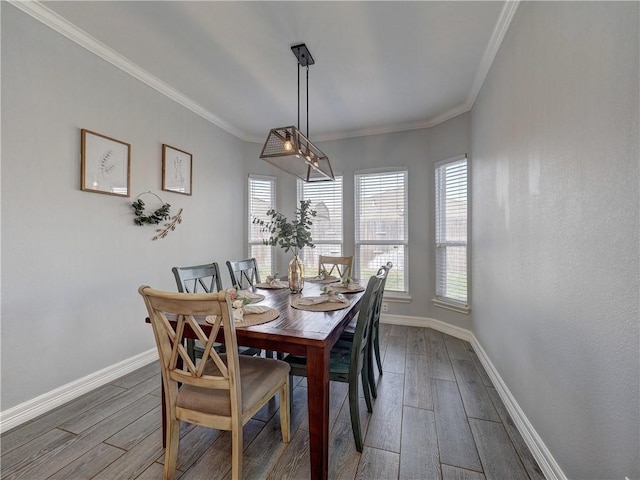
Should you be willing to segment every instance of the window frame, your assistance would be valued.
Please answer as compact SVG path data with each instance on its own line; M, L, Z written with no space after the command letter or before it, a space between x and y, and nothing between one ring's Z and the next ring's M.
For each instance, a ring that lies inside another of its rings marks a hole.
M345 226L344 209L344 176L340 173L335 173L335 180L332 182L316 182L310 183L297 179L296 188L296 205L299 205L301 200L309 199L304 197L304 188L307 184L313 187L319 187L325 184L331 184L335 185L335 181L336 181L340 180L340 207L341 211L340 240L321 240L319 241L315 238L313 238L313 242L316 247L314 249L321 245L325 245L329 246L334 245L339 247L339 253L335 254L335 256L342 256L344 251L344 230ZM318 264L314 265L306 264L305 259L305 249L303 249L301 253L302 260L305 265L305 269L312 268L317 269ZM327 253L323 253L325 256Z
M403 260L404 264L402 281L405 289L401 290L390 289L391 283L388 281L385 289L385 297L390 298L396 298L400 301L405 301L410 300L409 269L409 209L408 198L409 182L408 167L394 167L390 168L380 168L354 171L354 178L354 274L361 277L362 268L360 256L362 246L389 245L402 245L404 251ZM360 220L362 216L360 213L361 208L360 187L359 183L361 178L387 175L402 174L403 178L403 192L404 196L403 203L404 218L403 233L404 239L366 240L360 239ZM399 271L392 268L390 276Z
M267 175L249 174L247 184L247 240L246 244L247 252L247 258L253 257L252 250L252 246L263 246L270 249L270 256L271 270L277 270L275 250L272 246L264 245L263 238L256 239L252 239L252 216L254 215L251 206L252 181L258 181L269 182L271 185L270 208L276 209L276 198L277 177Z
M470 221L470 162L467 154L463 154L437 162L434 166L434 247L435 263L435 297L432 301L434 305L468 315L470 311L470 292L471 288L470 277L470 248L469 243ZM439 172L444 168L453 164L465 162L466 202L466 213L465 240L442 240L443 233L446 221L446 215L444 211L446 204L446 193L441 189L441 184L446 181L446 177L441 180ZM460 247L465 246L465 263L466 289L464 301L441 294L440 286L447 281L440 278L442 274L439 264L439 250L444 247Z

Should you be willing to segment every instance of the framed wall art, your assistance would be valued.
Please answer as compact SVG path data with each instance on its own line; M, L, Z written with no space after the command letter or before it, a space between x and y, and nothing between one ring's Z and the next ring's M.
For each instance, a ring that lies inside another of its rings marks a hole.
M188 195L192 195L192 155L188 153L165 144L162 145L162 190Z
M126 143L92 131L81 129L81 190L112 195L130 197L130 144Z

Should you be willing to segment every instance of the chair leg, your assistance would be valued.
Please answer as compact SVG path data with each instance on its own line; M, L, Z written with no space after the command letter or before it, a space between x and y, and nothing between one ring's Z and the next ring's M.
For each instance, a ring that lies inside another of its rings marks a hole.
M372 397L377 399L377 389L374 372L373 361L373 338L370 338L370 342L368 348L368 358L366 362L366 366L368 375L368 381Z
M289 399L289 409L290 419L293 415L293 409L292 411L293 405L293 375L290 374L289 377L288 381Z
M368 370L367 362L364 364L361 373L361 381L364 395L367 407L368 412L371 413L372 411L372 405L370 391L370 381L367 370ZM355 383L357 384L357 379Z
M179 444L180 422L175 419L171 419L168 423L166 437L165 460L163 474L163 480L173 480L175 476L177 461L178 448Z
M289 443L290 439L290 427L291 399L290 395L291 391L291 382L289 376L287 376L286 383L280 390L279 397L280 395L280 412L281 428L283 440L283 443Z
M381 376L383 373L381 359L379 341L379 330L377 326L374 330L374 345L375 355L379 373Z
M232 480L242 480L243 446L243 427L240 422L237 427L232 430Z
M349 402L351 421L352 429L357 451L362 453L363 449L363 442L361 430L359 411L358 386L357 376L354 380L349 382Z

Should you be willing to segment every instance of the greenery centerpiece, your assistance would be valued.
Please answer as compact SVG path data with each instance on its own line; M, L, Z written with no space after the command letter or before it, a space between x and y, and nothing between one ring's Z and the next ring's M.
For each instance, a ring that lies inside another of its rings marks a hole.
M261 227L261 231L269 233L269 238L262 241L266 245L282 247L285 252L293 251L294 257L289 264L288 278L290 290L294 293L300 292L304 285L304 266L299 257L299 251L305 247L315 248L311 235L311 227L317 212L310 208L311 200L303 200L294 212L294 219L290 221L286 216L274 209L269 209L266 213L268 219L253 218L251 222Z

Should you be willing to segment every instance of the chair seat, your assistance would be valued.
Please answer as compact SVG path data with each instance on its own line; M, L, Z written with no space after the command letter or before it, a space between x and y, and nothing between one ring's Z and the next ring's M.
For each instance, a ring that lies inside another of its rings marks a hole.
M249 410L289 373L291 367L285 361L241 355L238 357L240 374L242 398L242 405L243 413ZM230 416L231 412L229 394L228 390L216 390L183 384L178 393L176 406L215 415ZM219 370L210 359L205 368L205 375L219 375ZM220 354L221 358L226 359L226 354Z
M332 348L330 356L330 366L329 370L330 374L330 379L335 380L341 380L347 377L349 373L351 358L351 344L345 344L347 343L339 345L337 344ZM306 357L292 355L288 355L285 360L291 367L292 374L297 375L306 371Z

